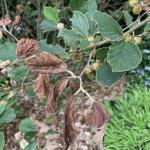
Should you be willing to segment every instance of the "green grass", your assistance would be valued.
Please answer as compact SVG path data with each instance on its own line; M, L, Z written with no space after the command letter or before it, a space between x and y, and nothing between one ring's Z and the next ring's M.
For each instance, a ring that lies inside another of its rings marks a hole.
M107 109L110 114L110 121L108 124L106 132L105 141L105 150L150 150L150 90L149 90L145 87L141 86L137 86L135 87L129 88L127 92L123 96L119 98L114 102L111 103L107 102L105 103Z

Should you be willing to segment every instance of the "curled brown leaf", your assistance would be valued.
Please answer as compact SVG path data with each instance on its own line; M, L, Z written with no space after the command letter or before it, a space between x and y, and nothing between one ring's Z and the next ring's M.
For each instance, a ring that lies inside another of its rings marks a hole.
M0 20L0 26L4 27L5 26L9 25L11 22L10 18L9 17L5 17L5 18Z
M48 96L48 98L46 106L46 110L51 113L53 113L55 110L55 100L57 97L58 96L61 94L66 87L68 83L69 79L67 78L63 78L59 80L50 92Z
M109 115L103 107L102 105L97 102L95 102L93 103L92 112L90 113L85 117L85 121L86 123L96 127L99 129L100 128L109 120Z
M12 23L13 28L14 27L18 25L20 23L21 19L21 17L20 16L16 16L13 22Z
M48 96L50 90L50 86L49 79L50 81L49 76L48 74L43 74L39 73L35 81L35 90L39 95L44 97Z
M67 69L67 65L60 59L55 56L56 55L50 54L47 52L43 52L37 55L34 55L30 57L26 60L27 64L31 70L31 71L45 73L50 73L54 74L62 72Z
M75 96L73 95L71 96L69 96L67 102L64 116L65 120L64 135L64 137L66 145L66 150L68 149L68 148L72 143L75 139L78 133L78 132L75 125L76 110L75 107Z
M39 47L38 42L36 40L27 38L23 38L21 39L17 42L16 51L17 58L26 58L32 55L36 52L38 51Z

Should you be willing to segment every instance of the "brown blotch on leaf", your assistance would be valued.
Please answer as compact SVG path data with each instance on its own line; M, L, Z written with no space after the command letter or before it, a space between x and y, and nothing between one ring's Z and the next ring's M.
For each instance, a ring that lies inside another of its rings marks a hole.
M50 81L49 76L48 74L43 74L39 73L35 81L35 90L39 95L44 97L48 96L50 90L50 86L49 79Z
M67 69L67 65L60 59L55 56L56 55L50 54L47 52L43 52L37 55L34 55L30 57L27 59L26 60L27 64L31 70L31 71L36 72L46 73L50 73L54 74L62 72Z
M76 110L75 107L75 96L73 95L68 97L65 111L64 116L65 121L64 132L64 138L66 145L65 149L67 150L71 144L72 144L76 137L78 133L77 129L75 125Z
M36 52L38 51L39 47L38 42L36 40L27 38L23 38L21 39L17 42L16 51L17 58L26 58L32 55Z

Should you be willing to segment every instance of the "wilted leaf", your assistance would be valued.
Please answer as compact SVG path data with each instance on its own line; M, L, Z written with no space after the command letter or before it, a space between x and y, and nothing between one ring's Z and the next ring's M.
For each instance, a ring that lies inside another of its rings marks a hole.
M73 94L71 97L70 95L67 101L64 117L65 117L65 121L64 134L65 141L66 145L66 150L70 145L75 139L77 134L78 133L76 128L75 125L75 118L76 114L75 105L75 97Z
M67 69L67 65L61 60L54 55L52 54L50 54L46 52L43 52L37 55L34 55L30 57L27 59L26 60L27 64L31 70L31 71L43 73L50 73L54 74L62 72Z
M44 97L48 95L48 93L50 90L50 86L49 79L50 81L49 76L50 75L46 74L39 73L38 76L35 81L35 90L39 95Z
M55 93L56 95L60 95L66 87L68 83L69 79L67 78L63 78L59 80L56 85L55 89Z
M48 112L54 112L55 105L55 101L56 97L60 95L66 87L68 83L69 79L67 78L63 78L59 80L50 92L48 96L47 105L46 104L47 108L46 108Z
M87 116L86 117L86 122L91 125L96 126L99 130L104 124L105 126L105 123L109 120L109 116L108 114L101 104L95 101L93 104L92 112Z
M3 26L1 27L9 25L11 22L10 18L8 17L5 18L0 20L0 26Z
M24 38L22 39L17 42L16 53L17 57L20 58L26 58L32 55L36 52L38 51L39 47L38 42L37 41L33 39Z

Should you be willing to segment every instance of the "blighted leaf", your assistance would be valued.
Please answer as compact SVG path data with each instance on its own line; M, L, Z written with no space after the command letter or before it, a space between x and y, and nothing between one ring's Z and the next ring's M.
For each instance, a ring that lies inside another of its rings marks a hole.
M63 78L58 81L50 92L48 96L48 98L46 106L46 110L49 112L53 113L55 109L55 100L57 97L58 96L61 94L66 87L68 83L69 79L67 78Z
M5 142L4 138L4 134L0 131L0 150L4 150L3 149Z
M140 63L142 59L142 54L140 50L134 43L130 42L121 41L121 42L115 44L111 46L110 45L110 50L107 55L107 60L109 64L110 64L112 68L112 72L122 72L131 70L136 68Z
M17 42L16 53L17 57L20 58L26 58L32 55L36 52L38 51L39 47L38 42L37 41L33 39L24 38L22 39Z
M8 17L5 18L0 20L0 26L3 26L1 27L9 25L11 22L10 18Z
M77 134L78 133L76 128L75 125L76 110L75 107L75 96L73 95L71 96L69 96L67 102L65 110L65 115L64 113L65 120L64 135L64 137L66 145L66 149L68 148L75 139Z
M102 86L106 87L110 86L114 83L122 78L124 74L124 72L112 72L112 69L110 65L106 62L104 62L100 68L96 71L96 79L99 85Z
M50 90L50 86L49 79L50 81L49 76L50 75L46 74L39 73L38 76L35 81L35 90L39 95L44 97L47 96Z
M93 16L97 23L98 29L99 27L100 32L104 38L108 39L109 40L115 41L116 40L122 39L123 33L121 26L118 24L116 20L115 20L109 15L105 13L99 12L95 12L93 15Z
M55 89L55 93L56 95L60 95L66 87L68 83L69 79L67 78L63 78L59 80L56 85Z
M87 36L88 36L89 32L88 34L89 26L88 19L86 15L85 15L81 12L78 11L74 11L73 16L70 20L72 21L72 27L78 30Z
M50 54L47 52L43 52L37 55L34 55L30 57L27 59L26 60L27 64L31 70L31 71L35 72L46 73L50 73L54 74L62 72L66 70L67 69L67 65L60 59L55 56L56 55Z
M99 130L103 125L104 127L104 123L105 125L108 120L109 120L109 116L108 114L101 104L100 103L95 101L93 104L92 108L92 112L86 117L86 122L91 125L98 128Z
M47 19L50 21L55 22L53 23L58 23L60 19L59 18L58 10L56 8L50 7L44 7L44 15L46 18Z
M97 128L101 128L107 121L108 123L109 117L109 115L101 104L95 101L93 104L93 113L95 120L94 124L95 124Z

